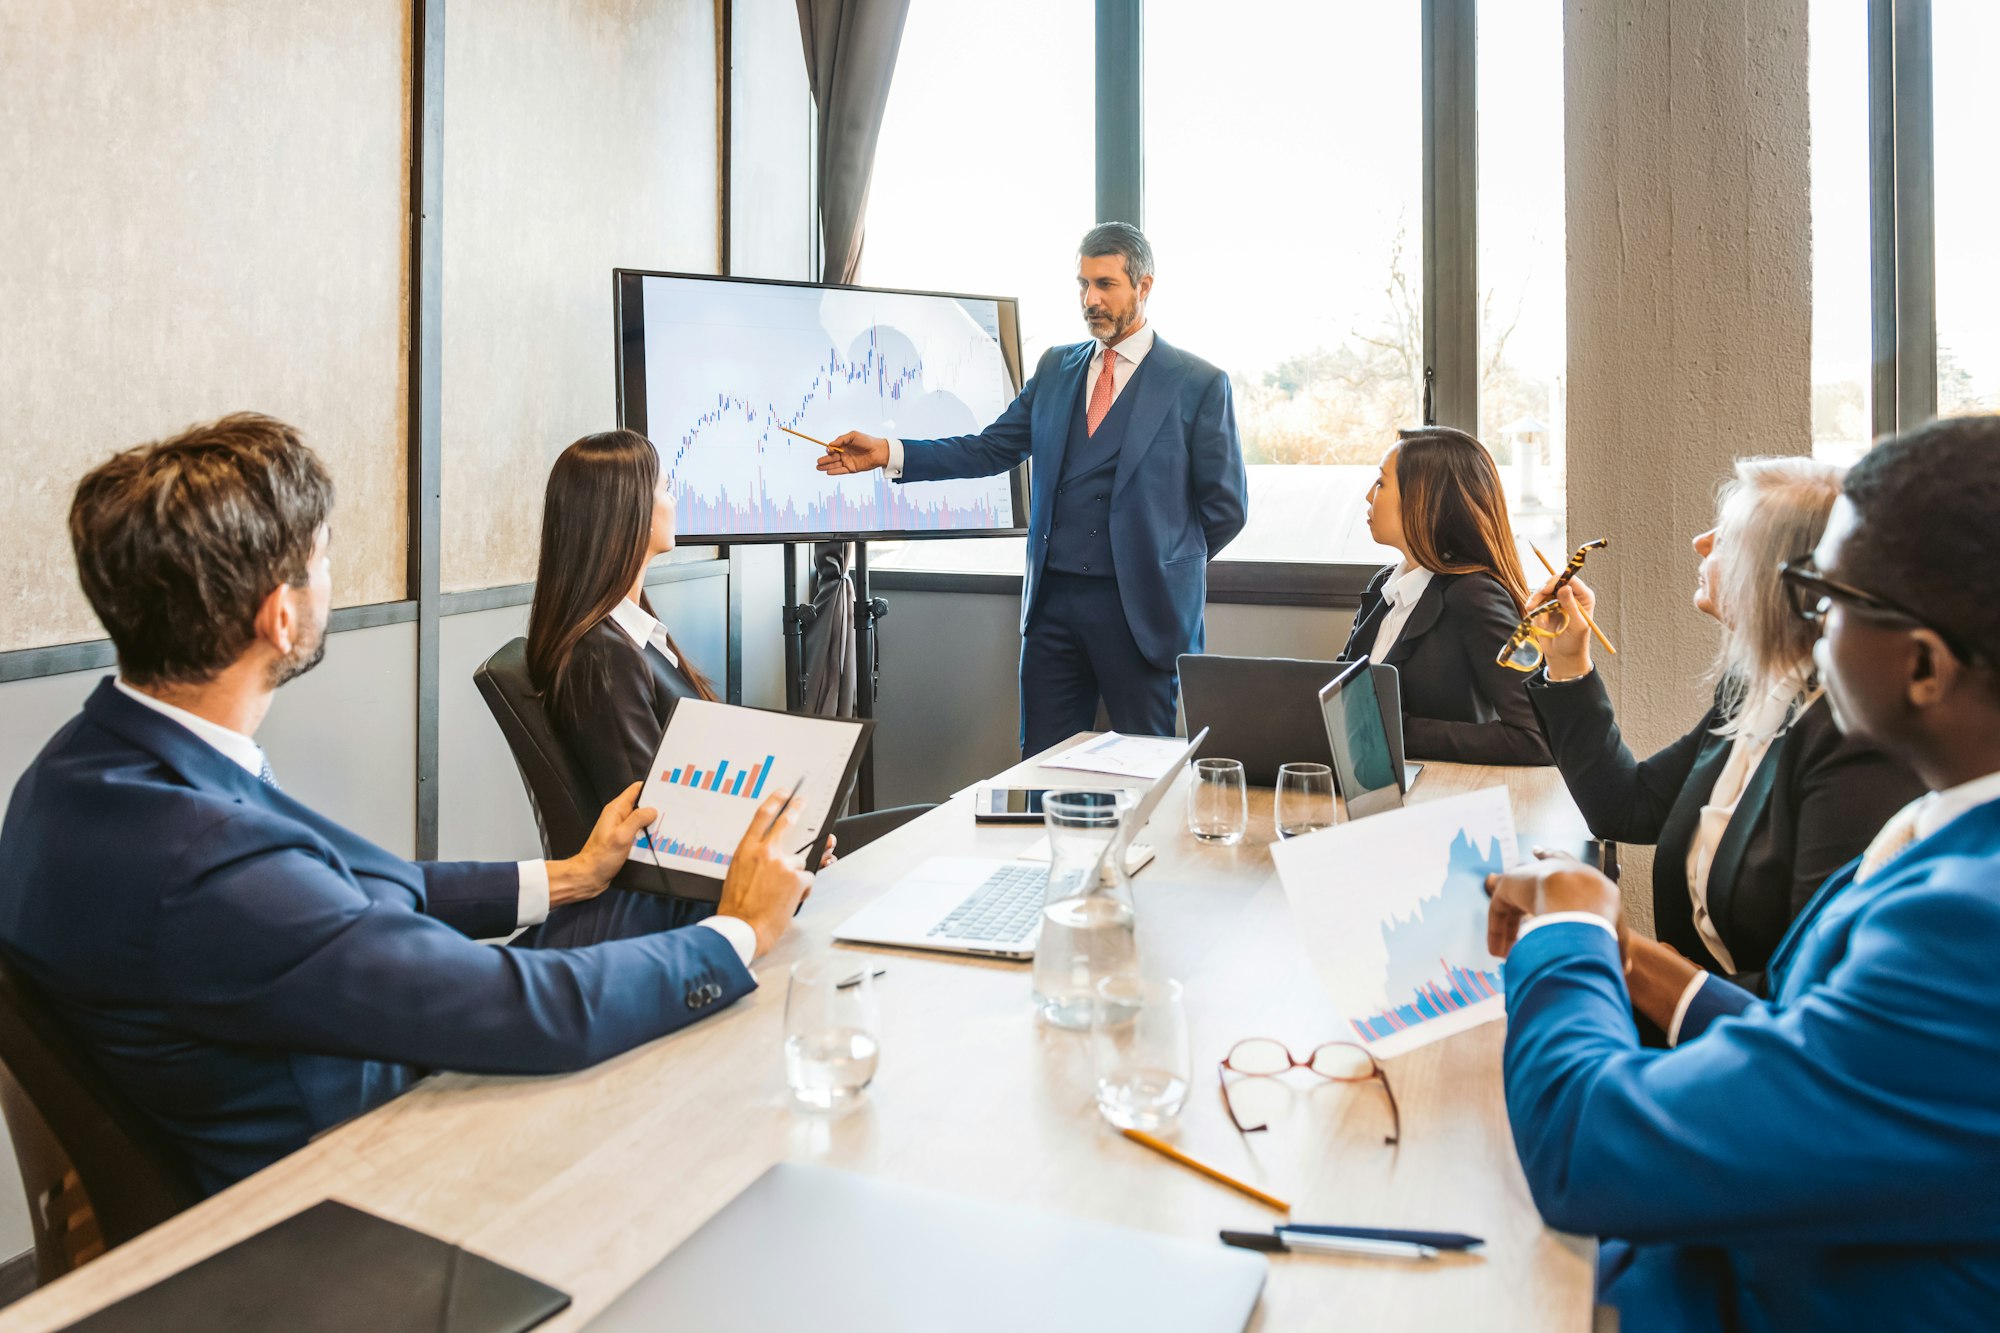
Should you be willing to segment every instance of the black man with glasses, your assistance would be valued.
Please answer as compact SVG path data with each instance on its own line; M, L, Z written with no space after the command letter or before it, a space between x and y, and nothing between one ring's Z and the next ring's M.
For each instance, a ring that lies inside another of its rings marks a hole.
M1941 420L1881 444L1849 472L1816 551L1783 576L1798 613L1821 630L1812 655L1838 727L1905 761L1930 791L1890 818L1861 856L1819 890L1770 960L1768 1000L1682 963L1691 994L1675 1050L1641 1049L1630 1024L1618 887L1580 863L1551 857L1490 879L1489 946L1506 956L1506 1092L1510 1123L1528 1184L1545 1218L1559 1229L1601 1235L1599 1288L1628 1333L1659 1329L1990 1329L2000 1291L2000 1039L2000 436L2000 416Z
M1721 491L1714 525L1694 538L1693 607L1718 624L1721 642L1712 705L1681 738L1643 759L1628 749L1581 617L1596 603L1589 588L1575 579L1553 596L1568 612L1559 633L1532 638L1540 650L1525 691L1567 785L1595 838L1653 847L1652 884L1656 940L1635 941L1632 988L1647 1043L1672 1044L1682 994L1650 984L1675 977L1684 958L1760 994L1769 958L1797 914L1829 875L1859 854L1891 815L1923 791L1914 773L1863 738L1842 736L1811 664L1814 628L1793 615L1777 567L1818 542L1841 485L1842 469L1802 457L1742 459Z

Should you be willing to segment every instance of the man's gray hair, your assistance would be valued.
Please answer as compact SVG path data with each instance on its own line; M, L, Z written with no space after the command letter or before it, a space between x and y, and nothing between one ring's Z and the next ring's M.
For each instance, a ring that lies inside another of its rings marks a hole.
M1117 255L1122 257L1128 278L1135 288L1154 273L1154 259L1150 245L1139 228L1127 223L1114 221L1096 225L1084 237L1078 247L1079 257L1090 258Z

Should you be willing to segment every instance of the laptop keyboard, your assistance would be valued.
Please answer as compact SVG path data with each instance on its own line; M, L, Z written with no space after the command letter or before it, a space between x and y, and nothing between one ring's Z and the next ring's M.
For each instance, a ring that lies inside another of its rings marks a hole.
M995 871L928 932L929 936L984 942L1013 942L1025 940L1039 921L1050 868L1042 864L1010 864Z

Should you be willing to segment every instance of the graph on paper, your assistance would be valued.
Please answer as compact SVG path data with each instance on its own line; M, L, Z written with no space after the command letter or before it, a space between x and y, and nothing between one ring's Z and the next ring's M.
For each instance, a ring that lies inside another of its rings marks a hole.
M798 791L792 808L798 816L789 851L811 846L832 818L850 779L868 728L858 721L789 715L688 698L677 703L642 790L639 804L659 812L632 852L633 858L709 878L723 878L760 802L772 793Z
M894 483L882 471L834 478L814 470L823 450L787 430L825 441L851 430L909 440L977 433L998 418L1017 393L1008 357L1016 342L1010 301L646 274L621 274L622 376L626 423L645 432L658 447L683 539L783 539L807 534L963 535L1010 530L1018 524L1016 472L955 481Z
M1315 970L1352 1033L1383 1055L1395 1054L1504 1015L1504 997L1499 961L1486 951L1486 876L1516 862L1518 846L1506 790L1495 788L1378 814L1274 845L1274 859Z

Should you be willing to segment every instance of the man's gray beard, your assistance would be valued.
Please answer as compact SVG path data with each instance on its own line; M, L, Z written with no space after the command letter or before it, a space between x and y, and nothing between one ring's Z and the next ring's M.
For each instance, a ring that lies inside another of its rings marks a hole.
M326 627L322 625L310 646L303 644L297 645L292 652L275 664L272 670L270 687L274 690L316 667L324 657L326 644Z

